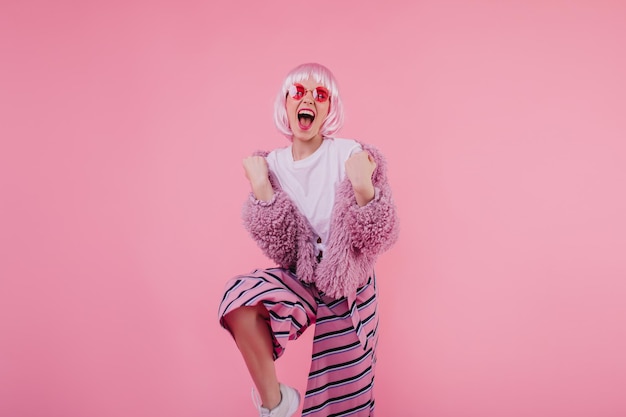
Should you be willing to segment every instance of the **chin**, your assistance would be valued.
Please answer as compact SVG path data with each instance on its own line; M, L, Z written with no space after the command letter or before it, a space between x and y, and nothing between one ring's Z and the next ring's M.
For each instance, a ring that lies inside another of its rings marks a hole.
M292 131L293 135L293 138L304 141L307 141L312 139L318 136L319 132L303 131L298 130L297 132Z
M310 141L314 140L317 136L316 134L312 135L308 135L298 136L297 138L302 141Z

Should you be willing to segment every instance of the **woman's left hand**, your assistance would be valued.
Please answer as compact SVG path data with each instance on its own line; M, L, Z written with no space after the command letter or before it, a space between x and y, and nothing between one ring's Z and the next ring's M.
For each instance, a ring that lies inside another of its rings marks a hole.
M352 185L357 202L362 207L374 198L374 189L372 181L372 175L376 167L376 163L369 153L365 151L361 151L352 155L345 163L346 174Z

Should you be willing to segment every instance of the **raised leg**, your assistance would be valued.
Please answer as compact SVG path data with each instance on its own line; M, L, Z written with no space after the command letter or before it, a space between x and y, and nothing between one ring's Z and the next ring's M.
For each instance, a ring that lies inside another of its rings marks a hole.
M261 399L263 407L270 409L274 408L280 403L281 397L273 356L273 344L268 322L269 314L267 310L261 303L255 306L243 306L236 309L224 316L224 320L232 333Z

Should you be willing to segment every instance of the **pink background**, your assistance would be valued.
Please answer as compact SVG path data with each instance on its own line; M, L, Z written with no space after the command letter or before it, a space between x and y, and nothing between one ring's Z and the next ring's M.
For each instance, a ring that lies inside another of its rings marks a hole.
M443 417L609 417L626 415L626 111L626 7L621 1L334 1L157 2L3 1L0 10L0 416L183 417L256 415L249 397L251 381L229 335L218 326L216 314L222 287L229 276L270 265L241 226L240 207L248 191L240 160L256 149L269 149L287 144L271 124L272 100L285 73L299 62L318 61L330 66L340 81L347 111L343 136L375 144L386 154L402 224L400 242L379 260L381 335L376 391L378 416ZM292 344L278 365L281 379L304 390L311 334Z

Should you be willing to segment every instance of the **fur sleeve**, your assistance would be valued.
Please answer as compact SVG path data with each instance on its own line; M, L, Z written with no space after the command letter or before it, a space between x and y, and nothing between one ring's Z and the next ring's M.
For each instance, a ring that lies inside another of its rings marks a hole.
M245 203L242 212L244 226L265 254L283 268L288 268L296 265L297 229L298 225L294 215L294 209L293 204L282 191L275 191L273 199L269 202L258 200L251 194L249 198Z

